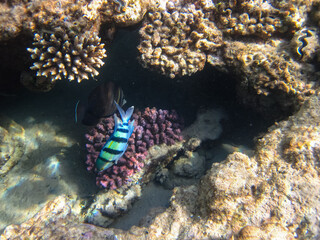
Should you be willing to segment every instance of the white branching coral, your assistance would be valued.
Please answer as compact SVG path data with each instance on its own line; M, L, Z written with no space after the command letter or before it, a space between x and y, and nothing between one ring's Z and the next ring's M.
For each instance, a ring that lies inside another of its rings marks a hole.
M29 68L37 71L37 76L43 76L49 78L52 82L63 78L67 78L71 81L76 79L79 83L84 79L89 79L89 75L94 76L100 74L96 69L104 65L103 58L107 56L104 48L104 44L99 42L101 39L96 35L92 33L86 33L79 36L72 31L66 32L61 29L51 34L44 33L40 34L36 33L34 36L34 44L35 48L29 48L27 49L31 54L32 59L38 60Z

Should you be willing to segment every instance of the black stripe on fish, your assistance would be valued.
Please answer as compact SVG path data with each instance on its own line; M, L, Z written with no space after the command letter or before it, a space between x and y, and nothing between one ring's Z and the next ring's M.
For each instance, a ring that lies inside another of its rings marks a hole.
M118 137L112 136L111 140L115 142L122 143L126 143L128 140L125 138Z
M123 126L128 126L128 123L123 123Z
M100 160L104 162L113 162L109 160L101 157L99 156L97 159L97 161Z
M120 154L124 151L122 151L117 150L106 148L101 149L105 152L116 155Z
M128 129L124 129L118 128L117 131L123 133L128 133L130 131Z

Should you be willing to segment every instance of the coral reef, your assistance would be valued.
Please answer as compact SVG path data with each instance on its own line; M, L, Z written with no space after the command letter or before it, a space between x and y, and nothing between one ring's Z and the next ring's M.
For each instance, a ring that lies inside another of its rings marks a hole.
M125 239L163 239L164 235L168 239L253 239L258 236L267 239L319 239L320 232L318 215L320 203L319 155L320 151L320 96L313 96L305 102L299 112L285 121L280 122L271 127L265 135L257 140L257 148L254 156L249 157L243 153L237 152L230 155L222 162L213 164L211 168L197 185L175 188L168 207L165 211L149 217L149 224L140 226L134 226L128 231L110 229L105 229L110 235ZM78 230L73 235L87 234L87 224L78 223L77 219L71 222L58 220L53 213L45 215L41 218L37 218L38 214L26 223L19 226L15 225L8 226L2 235L2 239L7 239L11 236L27 237L34 233L35 237L47 232L51 233L52 225L56 228L55 236L62 236L69 231L68 226ZM90 232L100 232L102 228L91 226ZM59 213L71 210L62 204ZM67 218L71 214L62 214L61 218ZM37 226L31 231L30 224ZM50 212L56 212L52 206ZM111 208L116 205L110 203ZM50 222L55 224L44 224Z
M182 122L175 111L159 110L147 108L143 112L137 111L133 114L133 118L135 121L135 126L134 131L128 142L128 147L124 155L119 160L117 164L102 172L98 173L97 180L97 184L105 188L115 189L125 184L128 184L129 179L134 173L141 170L145 163L144 161L147 155L149 148L155 145L163 144L173 145L177 141L181 141L182 139L181 132ZM86 136L88 142L86 146L88 152L86 164L88 165L87 169L92 172L95 167L95 162L104 144L113 132L114 126L114 121L112 117L100 120L96 127L92 128Z
M5 230L1 237L1 239L23 239L54 239L60 238L72 239L70 238L85 239L89 238L98 239L115 239L115 236L112 231L87 224L81 222L77 215L76 209L78 209L77 202L65 196L60 196L55 199L47 203L43 209L32 218L20 225L12 225Z
M89 79L89 74L93 77L100 73L95 69L104 65L103 58L106 57L104 46L105 45L100 43L100 38L96 35L92 35L88 33L78 36L73 31L66 32L62 29L58 29L56 33L49 36L45 33L41 35L36 33L34 37L34 49L28 48L27 50L32 53L31 57L36 60L31 68L33 70L37 70L37 76L44 76L52 81L58 80L64 77L69 79L71 81L76 79L79 83L84 79Z
M103 0L99 0L97 1L92 1L83 8L84 16L90 20L94 20L100 18L102 22L109 24L115 24L123 27L132 25L137 23L141 21L145 14L150 4L150 0L139 0L135 1L125 0L115 0L111 1Z
M216 27L214 23L207 18L201 9L196 9L196 4L187 2L183 5L183 1L172 2L168 1L165 8L153 8L147 15L140 30L141 42L138 47L141 54L140 60L143 66L156 70L172 78L179 76L190 75L198 71L203 69L206 61L206 55L209 51L212 54L218 51L223 45L222 38L222 34Z
M21 126L12 120L4 116L0 115L0 176L5 174L18 162L23 155L25 151L25 131L22 126Z
M271 109L274 114L278 114L278 112L289 112L296 109L307 97L315 93L315 90L318 85L316 81L316 76L313 65L307 64L303 65L293 59L286 49L282 48L283 42L274 40L264 44L252 43L248 43L237 41L228 42L223 58L230 72L235 72L236 76L240 76L240 81L238 81L238 93L244 103L251 105L262 112ZM289 42L287 45L290 46Z
M121 188L116 191L112 190L106 191L100 191L95 197L93 202L88 209L85 215L85 221L92 224L99 226L105 227L110 225L115 219L117 217L128 211L132 208L132 204L138 199L142 196L140 185L134 185L127 189Z
M266 135L258 140L258 144L255 156L250 158L244 154L237 152L232 154L223 162L213 164L211 169L201 180L199 185L175 188L171 198L170 207L164 212L155 217L150 226L141 228L133 227L121 237L130 237L143 232L144 237L155 239L159 239L164 236L174 239L196 239L215 238L228 239L233 236L241 239L258 234L267 238L292 239L293 235L303 239L319 239L319 220L315 212L319 211L319 196L320 190L319 167L319 143L320 133L319 129L320 103L318 97L311 97L296 115L271 127Z
M87 222L101 226L107 227L119 216L131 209L132 203L141 197L141 188L155 177L156 169L162 168L168 165L176 157L179 152L188 150L181 140L173 145L169 146L165 144L152 146L148 151L148 155L144 162L144 167L133 175L130 180L125 186L112 190L106 190L101 191L95 196L91 205L87 207L88 209L85 215Z
M16 36L21 33L32 32L39 32L45 30L53 31L57 26L75 31L78 33L85 32L90 29L97 30L97 22L89 22L83 15L82 8L86 2L85 0L78 1L70 0L66 1L52 0L44 1L35 0L31 1L7 1L0 3L0 7L1 35L0 40L7 40Z
M249 1L222 1L220 0L215 2L214 6L212 6L213 12L212 16L219 29L222 29L225 35L257 36L263 38L268 38L274 35L279 35L290 34L301 28L304 23L304 18L300 17L306 14L306 9L303 7L299 8L298 5L294 7L292 3L288 3L275 1L261 1L257 0Z

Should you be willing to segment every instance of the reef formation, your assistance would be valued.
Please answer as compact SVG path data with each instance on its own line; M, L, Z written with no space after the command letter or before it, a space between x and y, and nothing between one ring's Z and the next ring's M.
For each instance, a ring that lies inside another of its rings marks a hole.
M81 80L97 75L106 55L105 50L118 27L126 27L142 22L140 30L139 58L142 66L173 78L191 75L203 69L207 62L219 71L237 74L237 93L245 104L252 106L262 112L272 108L277 109L275 115L282 111L291 112L299 108L307 96L314 94L318 85L315 66L319 61L318 19L319 5L318 0L288 2L268 1L235 1L231 2L204 0L187 1L183 0L171 1L144 0L136 1L123 0L119 1L76 1L72 0L64 1L53 0L43 1L34 0L29 2L19 1L0 3L0 20L2 24L0 30L0 45L20 36L28 37L34 36L34 48L27 46L35 62L27 62L38 76L22 78L22 83L31 89L47 91L53 87L52 81L62 78ZM73 38L78 39L74 43Z
M165 144L172 145L177 141L182 141L181 129L183 126L183 121L179 117L175 111L171 111L152 108L146 108L143 112L139 111L134 111L132 118L135 121L133 133L128 142L128 147L125 153L118 161L118 163L104 171L98 173L96 180L97 185L109 189L115 189L123 186L127 187L134 183L130 183L130 178L135 173L145 167L145 160L148 154L148 150L155 145ZM95 163L98 156L107 139L112 135L114 127L114 120L112 116L101 120L101 121L85 135L88 142L86 146L88 152L86 164L89 171L95 171Z
M0 172L0 176L5 175L20 159L24 155L26 147L25 138L25 132L24 128L12 120L5 116L1 115L0 116Z
M170 200L170 206L163 212L151 215L149 223L131 227L128 231L110 228L106 229L92 226L88 229L88 225L78 222L76 203L72 202L64 197L59 197L54 202L50 203L37 215L24 224L8 226L2 235L2 239L9 239L14 236L27 237L31 232L35 236L42 236L45 232L56 237L65 235L69 230L64 226L69 226L73 229L77 229L74 236L89 234L97 239L103 239L100 234L108 232L110 239L114 237L128 239L132 238L139 239L161 239L165 236L170 239L204 239L209 238L232 239L254 239L258 237L263 237L267 239L318 239L320 230L317 212L319 212L319 196L320 190L319 167L320 107L319 96L313 96L305 102L300 111L286 120L278 123L271 127L268 132L257 140L257 148L255 154L251 157L239 152L231 154L222 162L213 164L211 168L198 184L182 187L176 187ZM55 208L68 210L69 214L50 214ZM56 222L55 228L61 231L52 231L52 225L47 222ZM107 201L112 206L118 206ZM72 222L68 219L77 219Z
M129 26L142 22L140 30L139 59L143 66L172 78L178 78L201 71L206 65L235 76L238 95L242 102L269 116L273 114L282 116L300 110L287 120L276 124L263 136L258 139L255 153L252 157L242 153L233 153L223 162L213 164L199 184L175 188L168 208L163 212L152 216L149 224L133 227L128 231L100 228L83 224L79 213L70 214L75 205L62 196L50 204L39 214L24 224L7 227L1 237L6 240L15 237L69 236L67 231L72 227L72 236L87 236L99 239L111 238L160 239L164 237L174 239L189 239L193 238L250 239L259 237L289 239L319 239L319 222L318 218L320 181L319 177L319 85L317 69L319 62L319 15L320 4L318 0L302 1L249 0L239 1L183 0L171 1L133 1L129 0L117 1L61 1L57 0L41 1L17 1L0 2L0 44L3 49L11 40L21 37L25 40L25 53L31 56L20 71L33 66L29 74L40 75L26 78L22 82L27 86L49 85L61 78L81 80L97 75L106 52L104 43L110 43L116 28ZM150 127L137 125L127 152L117 165L98 175L96 180L98 185L111 190L98 194L95 204L86 216L89 222L100 224L95 216L108 216L109 220L122 213L141 193L140 185L132 185L128 190L124 187L139 181L143 174L134 174L139 171L148 174L145 166L153 166L159 159L153 161L158 141L153 132L162 127L151 122ZM95 160L106 138L112 134L113 124L112 119L105 119L86 135L88 155L87 162L88 170L93 171ZM172 151L166 150L162 156L168 162L183 147L179 146ZM6 143L10 137L9 131L1 129L1 141ZM165 135L176 134L175 141L180 139L179 133L165 130ZM185 170L183 174L195 176L199 173ZM175 171L181 175L178 160ZM143 117L143 113L136 115L136 121ZM49 212L66 213L61 215L47 214ZM75 53L81 49L80 60Z

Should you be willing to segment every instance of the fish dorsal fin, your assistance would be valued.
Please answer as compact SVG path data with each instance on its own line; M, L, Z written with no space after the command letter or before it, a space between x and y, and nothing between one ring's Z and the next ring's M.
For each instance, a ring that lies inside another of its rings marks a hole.
M129 107L125 113L124 111L116 102L115 100L114 102L119 112L123 123L128 123L134 110L134 106L131 106L130 109Z

